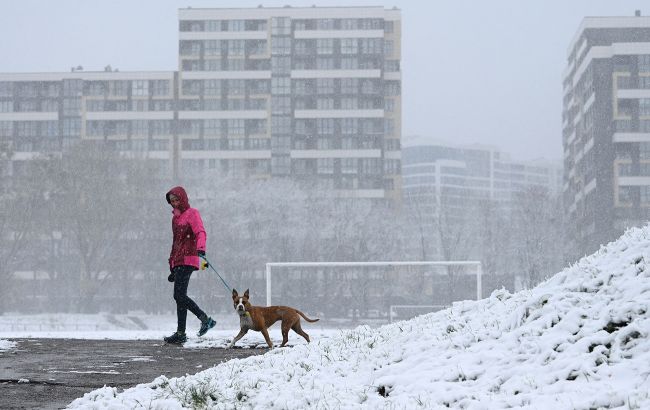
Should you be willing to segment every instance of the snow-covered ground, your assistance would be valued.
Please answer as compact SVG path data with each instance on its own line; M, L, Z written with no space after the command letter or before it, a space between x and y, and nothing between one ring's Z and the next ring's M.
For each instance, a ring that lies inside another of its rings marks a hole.
M31 315L7 314L0 317L0 350L7 350L16 344L2 339L15 338L52 338L85 339L139 340L161 339L176 331L176 315L160 315L60 314L45 314ZM222 348L227 346L239 330L238 317L234 312L229 315L213 316L217 323L216 327L200 338L196 334L200 323L192 316L188 317L187 331L188 341L183 347L190 348ZM306 323L303 328L314 339L322 339L340 334L339 330L321 326L319 323ZM244 338L237 342L237 346L246 347L267 347L263 337L260 332L249 332ZM275 325L268 331L274 343L280 344L282 339L279 325ZM288 345L306 344L306 340L291 331Z
M7 340L4 340L0 339L0 352L8 350L13 348L14 346L15 348L15 343Z
M650 408L650 321L647 316L650 294L650 228L629 230L623 237L554 276L534 289L511 294L505 291L495 291L488 299L456 303L449 309L375 329L361 327L327 338L289 348L277 348L264 355L232 360L196 374L172 379L161 377L121 392L116 388L108 386L89 393L71 403L72 408L144 408L164 409L200 407L223 408L288 408L466 408L470 409L505 408L571 409L584 408Z

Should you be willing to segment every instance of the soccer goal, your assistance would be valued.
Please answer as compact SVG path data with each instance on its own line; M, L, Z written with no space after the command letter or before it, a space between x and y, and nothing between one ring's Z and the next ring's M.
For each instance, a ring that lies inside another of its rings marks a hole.
M376 261L372 262L270 262L266 264L265 276L266 288L266 304L296 305L300 310L334 320L349 320L356 322L391 321L397 317L404 317L408 311L426 313L450 305L453 301L474 298L481 299L483 291L481 261Z

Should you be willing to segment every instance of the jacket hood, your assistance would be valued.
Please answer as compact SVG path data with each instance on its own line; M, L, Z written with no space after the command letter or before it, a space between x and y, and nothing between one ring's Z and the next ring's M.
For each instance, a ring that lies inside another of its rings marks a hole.
M179 209L182 213L189 208L190 208L189 201L187 194L183 187L179 186L176 186L169 191L166 195L166 199L169 204L170 202L170 195L176 195L180 200L180 204Z

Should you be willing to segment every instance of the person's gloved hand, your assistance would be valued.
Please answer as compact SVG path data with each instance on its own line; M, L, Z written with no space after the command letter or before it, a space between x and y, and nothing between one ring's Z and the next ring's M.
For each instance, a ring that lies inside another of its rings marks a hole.
M174 282L175 280L175 273L170 268L170 273L167 279L170 282Z
M205 257L205 251L203 250L199 250L198 251L197 250L198 256L203 257Z

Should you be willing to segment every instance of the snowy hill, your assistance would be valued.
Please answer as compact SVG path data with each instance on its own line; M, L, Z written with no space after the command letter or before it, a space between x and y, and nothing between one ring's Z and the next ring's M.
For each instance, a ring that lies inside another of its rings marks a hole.
M450 309L374 329L362 327L307 345L275 349L266 354L228 362L194 375L173 379L162 377L119 393L113 386L97 390L71 403L71 407L108 408L180 408L184 407L237 408L427 408L542 408L546 409L615 408L650 408L650 321L648 317L650 292L650 227L631 230L593 255L586 257L533 289L512 294L497 290L488 299L455 303Z

